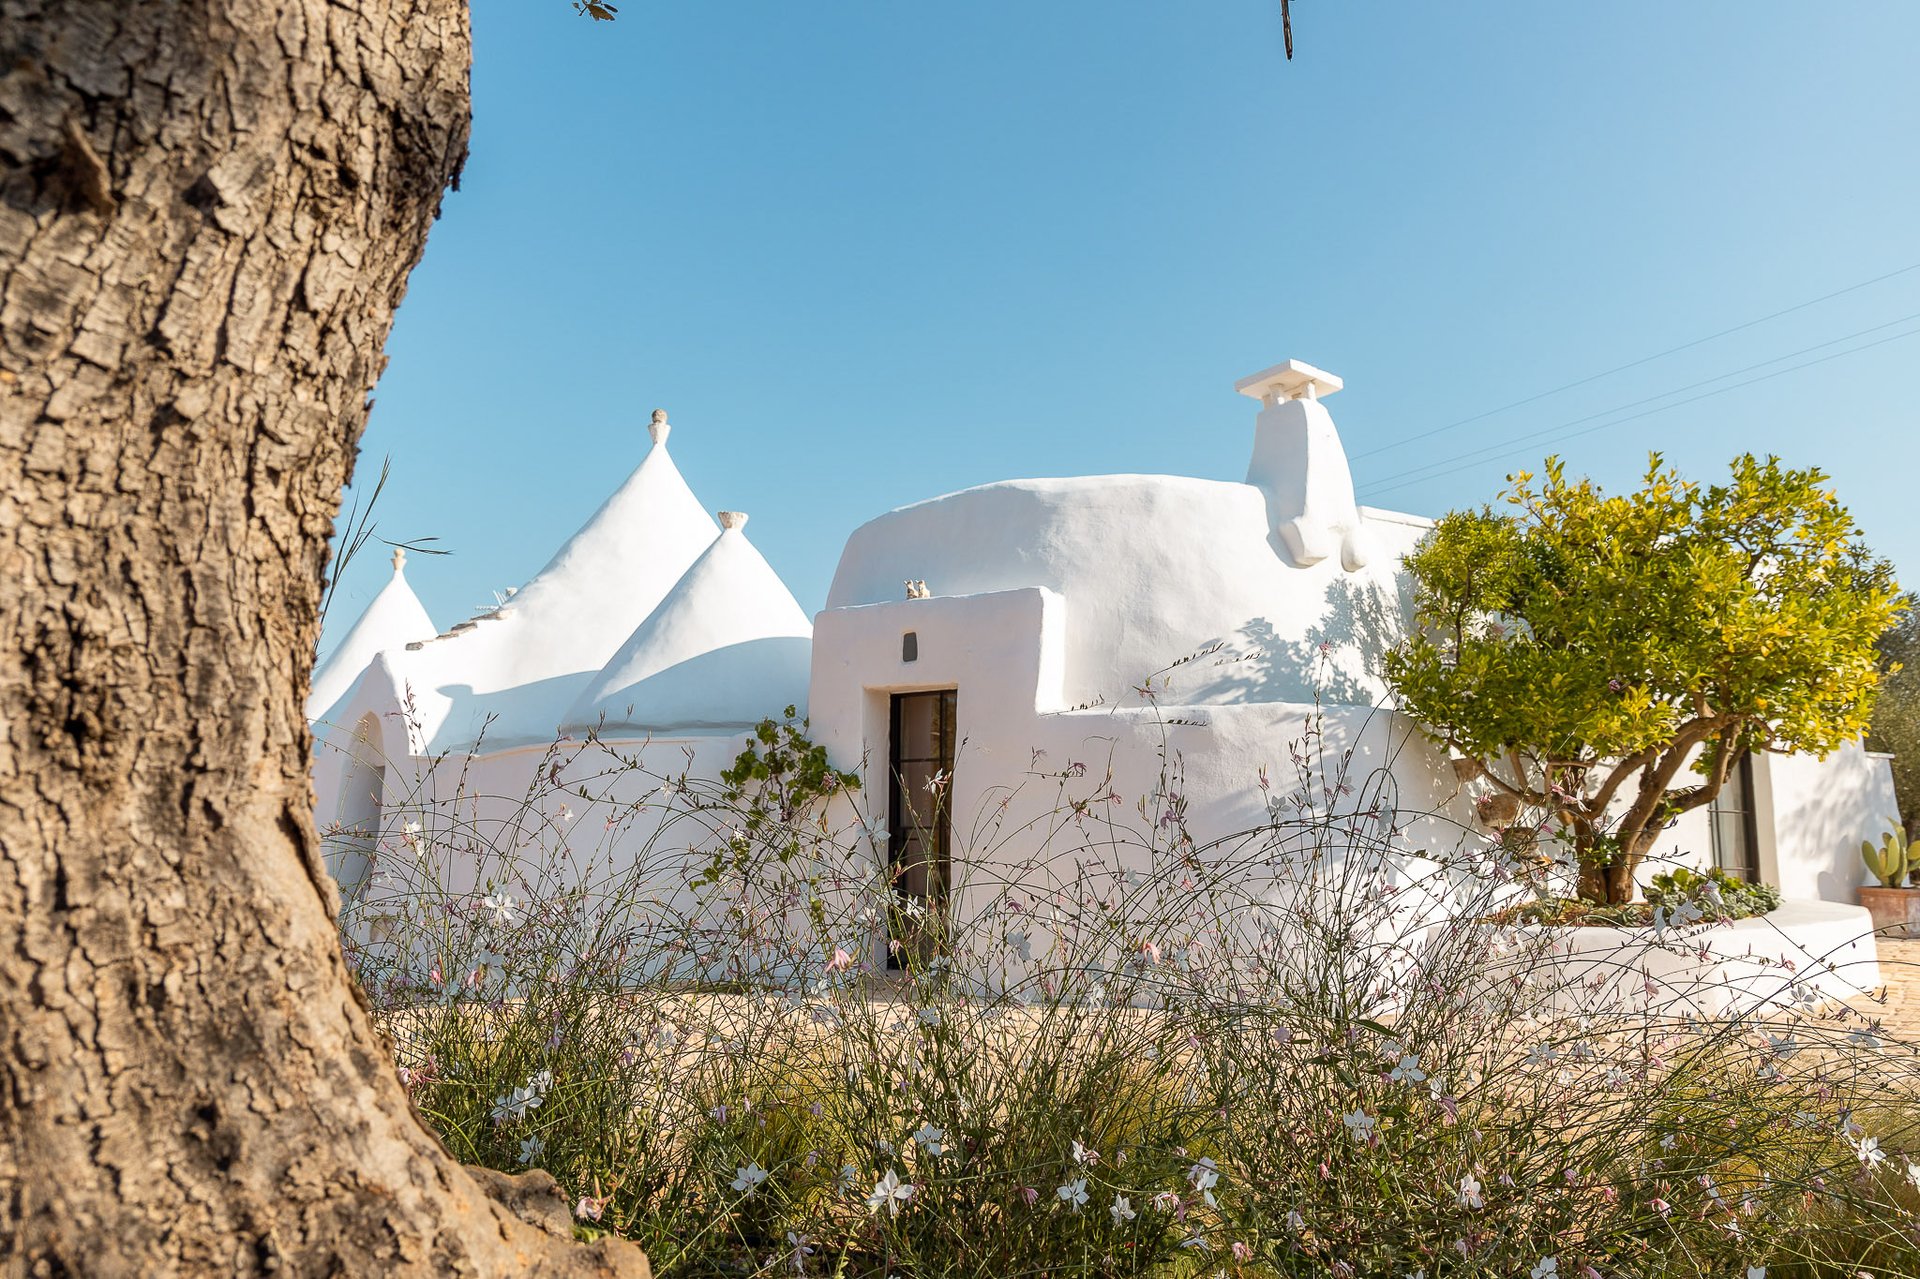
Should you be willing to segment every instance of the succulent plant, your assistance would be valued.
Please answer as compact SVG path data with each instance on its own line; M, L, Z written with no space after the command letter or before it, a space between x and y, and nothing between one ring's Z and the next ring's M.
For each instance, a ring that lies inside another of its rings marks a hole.
M1870 841L1862 842L1862 856L1866 867L1887 887L1900 887L1910 874L1920 870L1920 848L1909 843L1902 828L1897 824L1884 835L1878 845Z

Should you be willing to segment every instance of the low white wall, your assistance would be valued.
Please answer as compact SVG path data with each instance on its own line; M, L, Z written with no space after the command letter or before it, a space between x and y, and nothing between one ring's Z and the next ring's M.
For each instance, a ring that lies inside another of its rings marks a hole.
M1601 1015L1650 1012L1718 1016L1791 1004L1799 994L1844 1000L1870 992L1882 984L1875 938L1869 914L1861 907L1814 901L1790 901L1769 915L1726 923L1667 930L1662 937L1650 929L1583 927L1525 931L1551 944L1551 955L1530 954L1524 972L1539 985L1544 1003L1562 1011L1581 1010Z

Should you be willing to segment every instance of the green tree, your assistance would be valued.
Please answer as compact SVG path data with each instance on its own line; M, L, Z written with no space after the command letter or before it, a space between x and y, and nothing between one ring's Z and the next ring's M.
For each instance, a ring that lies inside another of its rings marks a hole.
M1920 610L1920 598L1910 593L1901 601L1906 609L1895 626L1883 634L1879 642L1882 676L1868 739L1869 746L1893 753L1892 769L1901 818L1910 837L1920 836Z
M1776 459L1736 458L1729 483L1704 487L1683 479L1654 454L1640 490L1612 497L1548 459L1543 484L1526 472L1512 477L1504 512L1491 507L1448 514L1406 560L1415 586L1417 632L1387 658L1387 676L1404 709L1508 800L1543 816L1576 851L1581 897L1618 904L1633 899L1635 870L1663 830L1680 814L1710 803L1747 751L1827 753L1867 730L1880 670L1874 643L1902 612L1890 566L1872 556L1819 470L1788 470Z

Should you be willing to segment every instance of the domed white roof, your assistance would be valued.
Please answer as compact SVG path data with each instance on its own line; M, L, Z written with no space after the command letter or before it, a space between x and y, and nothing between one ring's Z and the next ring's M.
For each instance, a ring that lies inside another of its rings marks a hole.
M788 704L804 708L810 671L811 623L789 590L743 532L744 515L721 512L725 529L577 699L563 721L566 732L577 733L598 727L608 730L691 731L735 730L779 714Z
M1339 377L1291 359L1236 383L1236 390L1261 402L1246 483L1232 483L1162 475L1121 475L1010 481L973 488L895 510L855 530L845 547L828 597L829 610L895 600L904 581L924 582L932 594L958 596L1042 586L1066 598L1064 697L1071 703L1123 700L1150 675L1162 704L1295 703L1374 705L1384 690L1378 678L1379 656L1404 633L1411 611L1400 561L1430 526L1428 519L1355 505L1349 467L1335 425L1320 400L1342 389Z
M717 526L693 494L667 452L665 415L657 413L652 430L656 441L641 465L530 581L507 601L408 653L405 675L417 701L423 749L434 752L471 746L483 732L486 747L506 747L552 740L566 709L715 538Z
M309 720L318 719L344 696L379 652L432 638L438 630L426 610L411 590L404 576L405 551L396 547L391 577L315 672L305 710Z

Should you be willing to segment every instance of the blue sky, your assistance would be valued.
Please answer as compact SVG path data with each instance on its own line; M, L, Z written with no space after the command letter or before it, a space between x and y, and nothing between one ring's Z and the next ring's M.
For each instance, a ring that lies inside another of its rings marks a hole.
M382 535L437 538L453 555L410 564L409 579L442 627L531 575L644 454L649 410L670 409L675 458L703 502L751 512L749 533L809 610L821 607L844 537L863 520L907 502L998 478L1131 471L1242 478L1254 414L1232 381L1288 356L1337 372L1348 388L1331 401L1365 502L1431 514L1493 497L1506 473L1554 450L1607 485L1631 485L1651 448L1703 479L1747 449L1826 469L1878 548L1920 585L1920 314L1920 3L1399 4L1298 0L1295 61L1282 58L1277 0L1052 0L627 2L614 25L576 20L563 0L476 0L473 153L402 306L361 456L363 478L391 454L395 474L377 512ZM351 567L327 628L336 637L387 576L384 554ZM1792 312L1500 413L1477 416L1794 306Z

